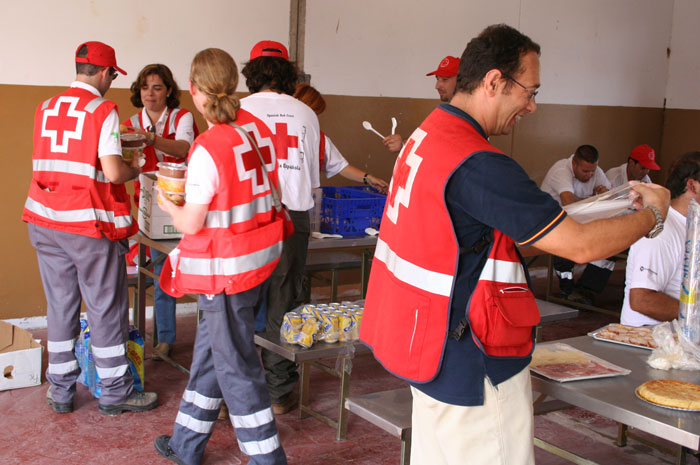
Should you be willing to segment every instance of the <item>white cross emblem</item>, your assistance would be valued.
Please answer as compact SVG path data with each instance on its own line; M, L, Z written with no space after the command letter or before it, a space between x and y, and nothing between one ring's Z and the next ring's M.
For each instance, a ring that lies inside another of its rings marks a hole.
M57 99L54 108L48 109L44 111L43 116L41 136L50 138L52 152L68 153L69 139L80 140L82 136L83 126L85 118L85 112L76 110L76 106L79 101L79 97L62 96ZM62 131L61 143L59 143L59 129L47 129L47 118L52 117L60 118L63 117L77 118L75 129L71 131L67 130ZM63 116L59 114L63 103L69 103L68 107Z
M264 192L270 188L268 176L261 174L260 178L257 173L263 168L254 168L246 169L246 165L244 157L259 160L257 153L246 136L242 135L243 143L234 148L236 166L240 181L251 180L254 195ZM254 123L249 123L241 126L248 134L249 132L258 145L264 160L265 156L265 148L268 148L270 155L269 163L265 163L265 167L268 173L274 170L276 161L274 145L270 137L262 137L257 127ZM262 183L257 182L261 179Z
M397 160L397 169L391 181L389 196L389 205L386 211L386 216L396 225L399 213L399 206L409 207L411 193L413 184L419 167L423 159L415 153L427 134L424 130L417 128L411 136L404 147L404 152L407 148L409 152L405 157L405 165L401 166L403 151ZM394 186L396 189L396 194L393 193ZM396 181L397 186L393 185Z

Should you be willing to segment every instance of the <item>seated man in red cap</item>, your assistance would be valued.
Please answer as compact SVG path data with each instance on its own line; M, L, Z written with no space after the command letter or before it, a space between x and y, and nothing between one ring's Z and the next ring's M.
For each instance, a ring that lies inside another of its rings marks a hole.
M436 78L435 90L436 89L442 102L449 103L455 92L457 75L460 62L459 58L452 56L446 56L439 64L436 70L426 74L426 76L434 75ZM402 137L398 134L394 134L384 138L383 143L390 151L398 153L401 149L403 144Z
M659 166L655 161L655 152L653 148L648 145L644 144L635 147L629 156L627 162L617 167L612 168L605 173L613 188L623 185L632 180L649 183L651 180L648 175L650 170L660 170Z

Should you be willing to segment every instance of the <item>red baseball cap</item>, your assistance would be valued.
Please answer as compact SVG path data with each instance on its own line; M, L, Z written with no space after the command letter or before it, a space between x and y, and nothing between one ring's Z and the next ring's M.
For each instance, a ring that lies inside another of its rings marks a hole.
M279 57L289 61L289 55L286 47L282 43L268 40L258 42L251 50L250 55L250 61L251 61L259 57Z
M659 170L660 166L655 162L655 152L653 148L648 145L644 144L635 147L629 156L629 158L633 159L640 163L641 165L650 170Z
M75 63L86 63L104 67L112 67L123 75L127 75L127 72L117 66L115 52L113 48L101 42L95 41L91 41L80 44L76 50ZM79 51L83 46L87 46L88 52L86 57L78 57L77 55Z
M436 70L425 75L428 76L434 75L442 77L449 77L456 76L458 72L460 61L460 59L453 56L446 56L439 64Z

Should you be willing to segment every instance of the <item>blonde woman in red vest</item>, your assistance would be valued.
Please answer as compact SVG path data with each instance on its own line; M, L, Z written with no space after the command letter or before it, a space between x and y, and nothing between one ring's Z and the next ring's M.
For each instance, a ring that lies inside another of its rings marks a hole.
M145 134L147 146L144 150L145 160L142 172L146 173L158 171L157 162L184 163L191 145L198 133L193 114L189 111L179 107L180 101L179 97L180 91L170 69L164 64L149 64L143 68L131 86L131 101L134 107L143 109L122 124L131 132ZM154 281L155 317L158 342L152 356L152 360L162 360L160 353L168 356L176 337L176 301L160 289L159 283ZM151 248L151 259L156 262L161 253ZM135 181L135 200L138 205L140 185ZM154 273L159 274L162 268L162 263L154 267Z
M178 464L196 465L200 463L222 403L226 401L241 451L250 457L250 464L287 464L280 442L262 369L253 340L254 317L267 290L269 277L279 260L285 233L286 215L280 204L276 161L271 132L262 121L240 108L235 92L239 75L236 64L227 53L219 49L206 49L196 55L191 66L190 89L196 108L208 122L208 129L196 139L190 151L186 187L186 203L180 207L171 203L159 192L159 205L172 216L174 225L185 234L179 245L170 255L161 274L161 288L175 297L191 292L200 294L199 307L203 315L198 327L188 385L181 401L172 436L162 435L155 440L155 447L160 454Z

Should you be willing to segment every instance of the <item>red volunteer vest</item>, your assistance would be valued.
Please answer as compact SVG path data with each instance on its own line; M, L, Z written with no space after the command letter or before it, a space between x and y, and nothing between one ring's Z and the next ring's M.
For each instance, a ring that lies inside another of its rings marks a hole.
M368 287L360 339L372 348L375 356L387 369L396 375L415 382L429 382L438 373L449 331L450 303L458 265L459 247L444 197L445 188L452 174L471 154L481 151L498 152L467 122L437 108L409 138L397 160L383 217ZM534 346L534 327L539 321L539 312L527 283L525 272L512 240L495 229L491 247L466 311L472 336L477 345L489 356L522 357L530 354Z
M66 91L40 104L36 111L34 126L33 176L22 216L23 220L43 227L96 238L106 237L111 240L120 240L135 234L139 228L131 216L131 208L124 184L116 185L109 182L103 173L98 156L99 137L103 123L110 111L117 108L115 104L80 88L71 88Z
M190 151L190 156L198 145L204 147L211 156L217 168L219 179L219 190L211 200L204 228L194 235L185 235L164 265L160 280L160 287L172 296L178 297L187 293L210 294L235 294L252 288L263 282L273 271L279 260L285 235L285 225L289 220L284 211L276 212L269 182L278 186L277 165L271 132L264 123L246 111L238 110L236 123L251 135L259 146L270 178L263 171L257 154L247 138L238 130L227 124L215 125L197 138Z
M162 137L166 139L175 140L178 125L183 116L190 113L188 110L180 108L169 109ZM154 146L147 146L144 150L145 160L145 164L142 169L142 172L152 172L158 170L157 163L163 161L173 163L184 163L187 158L178 158L164 155L162 160L158 160ZM145 125L143 119L143 111L141 111L122 123L126 126L145 130ZM195 137L199 134L196 124L192 123Z

